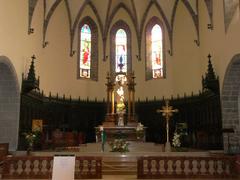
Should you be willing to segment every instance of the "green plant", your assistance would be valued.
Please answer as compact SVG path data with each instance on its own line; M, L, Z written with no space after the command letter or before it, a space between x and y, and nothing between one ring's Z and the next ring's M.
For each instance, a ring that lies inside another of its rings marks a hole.
M144 126L140 123L139 122L136 128L136 135L137 139L140 139L144 137Z
M129 143L125 142L127 141L123 139L114 139L114 141L110 142L109 143L109 144L111 148L111 152L120 152L124 153L125 152L129 152L128 145L129 147Z
M36 131L29 131L31 132L27 132L23 133L24 136L27 143L29 149L32 149L34 145L35 144L39 142L40 141L41 133L42 132Z
M181 145L180 137L181 135L176 132L175 131L172 142L173 147L180 147Z

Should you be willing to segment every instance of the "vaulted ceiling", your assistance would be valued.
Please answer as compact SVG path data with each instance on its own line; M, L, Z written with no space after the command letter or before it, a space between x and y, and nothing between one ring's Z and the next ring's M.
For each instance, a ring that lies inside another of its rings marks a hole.
M69 27L71 39L71 48L70 56L73 50L72 46L75 33L78 23L82 17L82 14L86 7L90 7L96 16L102 37L103 43L105 45L109 30L113 19L117 13L120 9L124 9L131 19L135 29L138 38L139 54L141 54L141 49L140 47L142 34L146 18L152 6L155 6L161 15L167 30L169 36L170 46L170 50L172 51L173 32L175 16L177 8L180 3L184 4L192 19L196 30L197 38L197 43L199 46L199 29L198 6L199 0L44 0L43 3L44 8L43 39L43 47L47 46L46 36L48 25L51 20L51 18L55 11L62 2L66 8ZM225 9L225 16L228 18L225 18L225 29L227 29L230 23L232 17L236 8L239 4L239 0L223 0L225 5L229 9ZM33 32L32 31L31 23L35 8L39 0L29 0L29 33ZM208 11L209 19L210 19L209 24L212 24L213 6L213 0L204 0L206 6Z

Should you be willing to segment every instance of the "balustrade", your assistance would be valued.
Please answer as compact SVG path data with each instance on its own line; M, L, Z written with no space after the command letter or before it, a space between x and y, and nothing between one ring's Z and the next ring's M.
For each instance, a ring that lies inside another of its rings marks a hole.
M51 179L52 174L53 158L53 157L31 156L18 156L14 157L8 157L4 159L2 175L3 179ZM102 158L100 157L76 157L75 174L75 179L85 179L83 178L92 179L97 179L102 178Z
M152 157L139 157L137 163L138 175L137 175L139 179L143 179L176 178L232 178L236 177L235 161L235 157L223 156L215 157L183 157L179 156L161 157L156 157L150 156Z

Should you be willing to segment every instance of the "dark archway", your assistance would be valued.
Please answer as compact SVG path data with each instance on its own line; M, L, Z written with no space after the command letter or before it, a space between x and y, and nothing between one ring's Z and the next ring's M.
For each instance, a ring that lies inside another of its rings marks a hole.
M229 142L230 148L235 148L239 146L240 144L240 91L240 54L236 54L232 59L227 68L224 79L221 99L222 101L222 112L223 124L223 128L227 128L235 130L234 131L234 133L229 134ZM231 149L228 149L228 140L227 133L224 137L224 150L227 151Z
M9 143L9 147L11 151L13 151L17 149L18 139L19 119L20 99L19 86L16 73L14 68L12 64L8 58L4 56L0 56L0 143Z

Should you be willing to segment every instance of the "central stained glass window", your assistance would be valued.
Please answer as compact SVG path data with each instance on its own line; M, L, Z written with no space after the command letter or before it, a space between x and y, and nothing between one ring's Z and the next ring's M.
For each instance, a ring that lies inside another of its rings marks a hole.
M116 53L115 58L116 66L115 71L118 72L127 72L127 37L126 33L123 29L119 29L116 33L115 43Z

